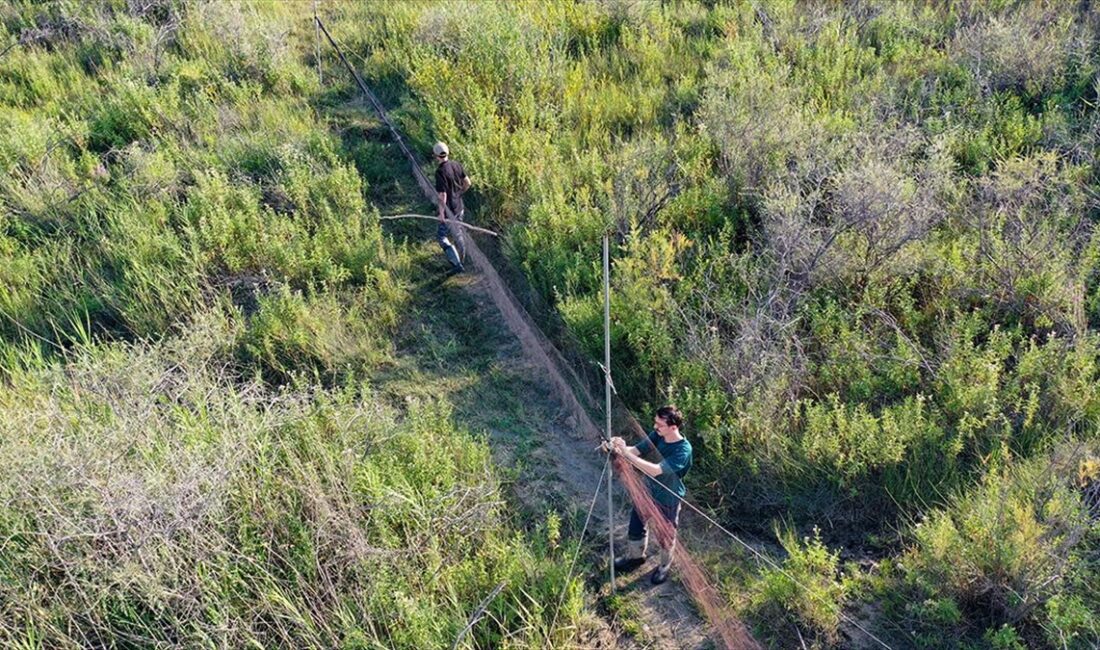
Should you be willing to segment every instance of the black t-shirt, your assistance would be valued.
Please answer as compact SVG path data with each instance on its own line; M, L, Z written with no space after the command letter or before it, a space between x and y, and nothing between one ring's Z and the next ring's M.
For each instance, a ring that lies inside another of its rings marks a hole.
M462 165L454 160L447 160L437 167L435 175L435 188L437 192L445 192L447 196L447 205L455 215L461 214L465 208L461 197L463 193L464 181L467 175Z

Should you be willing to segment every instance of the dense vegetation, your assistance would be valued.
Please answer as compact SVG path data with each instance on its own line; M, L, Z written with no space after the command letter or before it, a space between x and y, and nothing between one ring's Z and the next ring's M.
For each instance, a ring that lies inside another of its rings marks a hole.
M686 412L699 455L692 495L736 527L777 538L788 553L784 573L768 569L727 590L761 637L787 648L793 625L818 646L841 644L839 606L898 647L1094 647L1100 643L1100 367L1100 238L1097 234L1100 132L1100 11L1087 2L658 2L565 0L549 3L322 3L323 14L420 150L443 138L475 178L472 218L506 232L505 254L564 325L562 342L601 356L600 234L614 231L613 360L620 395L639 412L672 399ZM8 3L1 10L0 81L0 465L0 545L0 644L39 647L121 644L446 647L483 596L502 580L510 585L471 641L479 646L575 644L582 601L575 582L557 627L549 604L566 581L553 527L521 533L500 506L500 477L484 447L435 402L397 413L372 398L371 377L390 360L408 301L409 250L382 235L377 210L397 192L384 144L329 120L355 92L330 53L319 84L305 4L114 1L95 5Z

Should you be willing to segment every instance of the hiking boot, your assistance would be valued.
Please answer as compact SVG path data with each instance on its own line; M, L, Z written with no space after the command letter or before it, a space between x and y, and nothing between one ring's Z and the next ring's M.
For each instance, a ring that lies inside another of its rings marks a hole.
M628 573L640 567L645 561L645 559L641 557L620 557L615 560L614 565L615 571L618 573Z
M615 571L624 573L632 571L644 564L647 545L647 535L641 539L628 539L626 545L624 555L615 559L614 564Z
M660 565L655 568L650 577L650 580L653 585L660 585L667 581L671 567L668 565Z

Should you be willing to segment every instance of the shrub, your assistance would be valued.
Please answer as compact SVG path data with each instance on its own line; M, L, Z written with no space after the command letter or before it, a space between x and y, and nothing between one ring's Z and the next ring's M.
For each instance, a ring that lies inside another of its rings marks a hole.
M972 230L959 238L974 243L979 262L974 270L978 284L990 287L995 305L1004 310L1006 316L1017 319L1036 329L1058 328L1064 330L1072 328L1078 259L1092 235L1092 227L1084 217L1089 205L1082 184L1081 169L1071 165L1062 165L1052 154L1010 159L1003 162L994 174L980 183L981 192L976 196L965 223Z
M1065 83L1066 70L1075 35L1071 13L1047 10L1037 5L1020 5L1018 9L961 25L947 48L968 65L979 82L993 92L1010 89L1036 96L1051 92Z
M741 188L759 193L765 188L765 180L778 176L792 158L796 160L806 147L813 146L815 129L811 117L806 115L797 92L784 82L790 72L782 62L754 50L749 41L730 48L724 61L720 60L707 74L708 82L700 109L702 123L723 154L723 172Z
M1043 622L1045 607L1056 612L1060 604L1076 602L1062 595L1051 607L1045 604L1066 591L1076 575L1087 568L1076 561L1078 547L1086 541L1091 527L1078 496L1050 462L1041 458L1030 462L993 467L971 493L955 496L945 508L934 511L914 529L914 543L905 564L910 581L934 597L948 597L959 604L969 625L981 625L987 621L997 626L1028 620ZM993 634L1007 643L1013 633L1000 631Z
M855 493L860 485L880 473L907 465L906 471L912 475L948 474L955 459L948 454L946 459L938 454L924 455L940 446L945 434L936 423L935 414L922 396L911 397L896 405L883 408L879 415L872 415L862 404L853 407L842 404L834 394L827 400L820 402L806 402L802 408L803 425L797 439L798 460L804 467L818 469L830 482ZM897 494L893 498L904 498L905 494Z
M800 541L793 530L775 531L788 555L781 568L766 568L753 588L752 605L759 615L768 618L770 630L781 630L792 623L828 645L833 645L839 640L838 633L841 614L851 586L838 569L838 555L827 548L821 541L819 533L815 527L813 538L806 536Z

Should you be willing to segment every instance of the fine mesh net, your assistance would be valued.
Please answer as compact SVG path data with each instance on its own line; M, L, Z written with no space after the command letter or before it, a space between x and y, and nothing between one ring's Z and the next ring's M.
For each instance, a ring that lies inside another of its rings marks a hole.
M571 373L561 352L547 340L501 279L498 273L471 237L466 237L467 253L474 266L484 277L489 295L527 354L545 369L561 402L571 413L581 430L591 437L599 437L600 430L581 403L582 399L590 408L594 403L592 396L575 373ZM745 627L725 606L721 597L711 585L702 569L681 542L672 558L684 586L702 610L727 649L759 648ZM661 515L648 487L636 470L620 457L614 457L613 467L633 504L660 545L666 549L676 537L676 529ZM615 410L617 422L626 421L631 429L643 437L645 433L640 424L620 403ZM565 379L568 372L573 383ZM429 185L428 194L434 196Z
M742 623L727 610L721 597L711 585L702 569L686 549L681 539L673 555L673 564L679 572L682 583L702 610L726 648L759 648L758 644L754 641ZM676 531L672 525L661 513L639 474L622 457L615 457L613 465L620 480L631 499L633 504L660 545L665 549L676 537Z
M472 238L467 238L467 254L477 270L483 274L491 298L502 314L509 328L520 341L525 352L544 367L562 403L572 414L581 430L593 437L600 436L600 431L580 402L584 400L590 407L595 401L575 373L570 373L573 384L564 377L569 368L560 352L546 338L526 313ZM683 585L703 611L726 648L734 649L759 647L739 620L728 611L721 598L689 551L680 543L673 556L673 563L679 572ZM613 464L616 474L649 530L664 549L676 538L676 530L660 513L650 491L637 471L622 458L615 456ZM619 404L616 420L626 420L635 432L644 436L642 426Z

